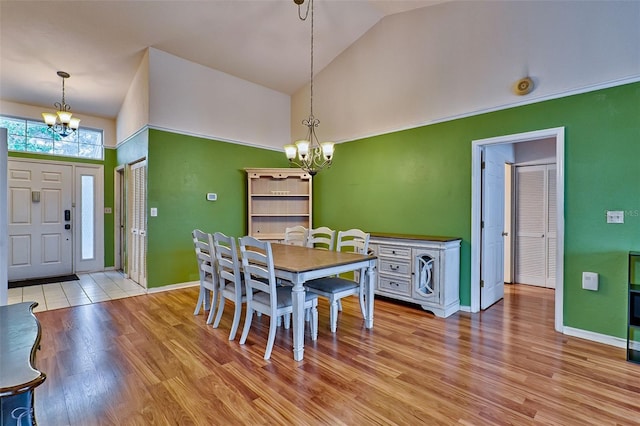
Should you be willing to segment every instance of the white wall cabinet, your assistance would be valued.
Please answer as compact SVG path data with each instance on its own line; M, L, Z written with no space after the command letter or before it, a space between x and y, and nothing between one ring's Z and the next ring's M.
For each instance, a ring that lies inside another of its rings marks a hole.
M286 227L300 225L310 229L312 222L312 176L300 169L292 168L247 168L248 186L248 235L265 240L283 240Z
M377 267L377 284L374 292L379 295L417 304L439 317L447 317L459 310L460 262L460 249L461 239L457 238L371 233L369 248L378 256Z

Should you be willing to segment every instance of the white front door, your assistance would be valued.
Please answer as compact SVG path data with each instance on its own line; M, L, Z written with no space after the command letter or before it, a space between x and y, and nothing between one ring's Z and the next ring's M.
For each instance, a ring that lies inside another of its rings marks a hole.
M72 166L66 165L28 162L22 161L9 161L8 172L8 220L9 224L8 265L8 280L18 280L49 276L73 274L72 254Z
M481 238L482 242L481 251L481 309L485 309L504 297L504 219L505 199L504 195L505 181L505 163L513 161L513 148L511 144L504 144L485 148L484 165L482 172L482 233Z

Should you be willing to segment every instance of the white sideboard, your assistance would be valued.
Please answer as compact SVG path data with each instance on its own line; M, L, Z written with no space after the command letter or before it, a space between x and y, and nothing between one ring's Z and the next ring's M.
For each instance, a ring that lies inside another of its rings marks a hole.
M457 238L379 233L371 233L369 248L377 257L377 281L375 293L379 295L421 305L423 309L431 312L439 317L447 317L459 310L460 262L460 251L461 239Z

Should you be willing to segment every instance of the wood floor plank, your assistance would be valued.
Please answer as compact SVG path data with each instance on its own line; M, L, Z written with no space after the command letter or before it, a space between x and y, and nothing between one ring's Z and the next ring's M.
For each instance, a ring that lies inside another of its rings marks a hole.
M49 377L36 391L36 416L41 425L382 425L542 425L640 425L640 365L625 362L625 350L564 335L554 331L554 290L518 285L505 286L505 299L479 314L459 312L444 320L418 308L384 299L375 299L375 328L365 329L356 297L344 299L335 335L328 330L329 314L325 300L319 303L319 339L313 343L305 330L305 359L301 362L292 361L292 332L279 326L271 359L263 360L270 318L254 318L246 345L227 340L234 310L227 305L219 329L206 324L206 312L192 316L198 288L189 288L37 313L42 326L41 348L35 362Z

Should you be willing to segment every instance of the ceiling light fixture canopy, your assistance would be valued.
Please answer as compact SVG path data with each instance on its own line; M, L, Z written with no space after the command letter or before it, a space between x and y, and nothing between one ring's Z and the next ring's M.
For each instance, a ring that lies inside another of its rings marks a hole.
M285 153L290 163L304 170L313 176L322 169L331 165L333 159L334 149L334 142L319 142L315 130L319 126L320 122L313 114L313 59L314 37L314 0L307 0L307 8L303 17L300 6L304 4L305 0L293 0L298 7L299 20L305 21L309 15L309 11L311 11L311 47L310 52L311 64L310 68L311 72L310 83L310 116L301 123L307 127L306 138L284 146Z
M71 77L69 73L62 71L58 71L57 75L62 78L62 101L54 103L54 105L57 109L56 113L42 113L43 119L51 131L56 133L63 137L73 134L79 127L80 119L72 117L70 105L66 104L65 99L65 79Z

